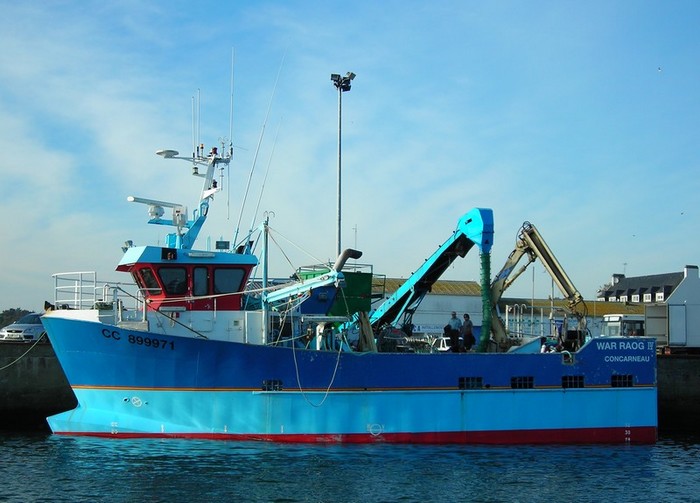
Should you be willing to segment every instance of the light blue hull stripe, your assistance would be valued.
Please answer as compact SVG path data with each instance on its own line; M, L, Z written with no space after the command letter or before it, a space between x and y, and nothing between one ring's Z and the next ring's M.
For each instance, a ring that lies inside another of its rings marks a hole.
M187 391L74 389L80 404L77 409L50 417L48 421L54 433L95 433L192 434L196 433L262 435L386 434L409 432L432 432L620 428L657 426L656 390L652 387L635 388L442 391L421 391L323 392L303 393L296 391ZM437 411L452 411L448 415Z

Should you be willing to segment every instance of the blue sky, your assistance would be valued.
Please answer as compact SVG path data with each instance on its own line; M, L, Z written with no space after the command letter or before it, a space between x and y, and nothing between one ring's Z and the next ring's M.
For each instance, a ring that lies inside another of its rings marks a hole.
M237 147L229 192L218 194L201 237L232 239L256 148L264 131L246 208L241 219L243 232L250 226L267 165L270 171L259 209L274 212L271 227L294 244L272 274L288 277L293 267L334 258L336 245L337 95L329 74L357 73L351 92L343 94L343 246L357 246L377 273L406 278L450 235L460 216L475 206L493 208L496 228L491 271L498 272L513 247L518 229L526 219L537 226L579 290L588 298L616 272L632 276L677 271L687 264L700 264L699 144L700 134L700 3L632 1L553 2L279 1L192 2L178 1L57 1L15 2L0 0L0 152L0 208L5 220L0 258L0 308L38 309L53 297L51 273L96 270L100 279L111 280L125 239L141 244L160 244L164 228L146 225L146 206L126 202L127 195L179 201L194 208L200 187L186 163L168 162L153 155L158 148L192 151L192 97L201 92L201 140L209 147L229 133L231 51L235 51L233 142ZM538 263L508 291L513 295L547 297L552 284ZM479 260L475 250L448 270L445 279L479 280Z

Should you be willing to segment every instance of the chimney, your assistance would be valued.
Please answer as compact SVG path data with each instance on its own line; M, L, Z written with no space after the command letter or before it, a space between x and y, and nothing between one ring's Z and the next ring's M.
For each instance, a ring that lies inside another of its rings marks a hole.
M686 265L684 269L684 279L690 277L691 273L693 276L696 280L699 276L698 266L694 265Z

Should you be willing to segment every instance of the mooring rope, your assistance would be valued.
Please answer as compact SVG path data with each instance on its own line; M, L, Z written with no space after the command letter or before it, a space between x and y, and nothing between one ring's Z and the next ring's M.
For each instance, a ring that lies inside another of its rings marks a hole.
M29 353L45 336L45 332L41 334L41 335L31 346L30 348L16 359L7 365L2 367L0 367L0 370L4 370L8 368L17 363Z

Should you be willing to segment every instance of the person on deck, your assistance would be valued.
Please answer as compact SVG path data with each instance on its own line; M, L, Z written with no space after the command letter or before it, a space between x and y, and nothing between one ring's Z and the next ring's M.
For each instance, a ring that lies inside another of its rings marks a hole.
M450 342L449 346L451 352L460 352L459 337L459 331L452 328L452 326L448 323L443 329L443 337L448 338Z
M451 314L451 318L445 328L446 330L449 326L449 333L447 334L450 338L452 351L455 352L459 352L461 345L459 341L459 337L462 325L461 320L457 317L456 312L453 311Z
M456 312L453 311L451 314L451 317L448 323L453 330L455 330L460 331L462 324L461 320L457 317Z
M463 345L465 351L469 351L474 346L476 342L475 338L473 334L473 324L470 319L470 317L466 312L463 316L464 320L461 327L460 332L461 337Z

